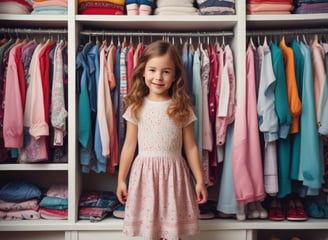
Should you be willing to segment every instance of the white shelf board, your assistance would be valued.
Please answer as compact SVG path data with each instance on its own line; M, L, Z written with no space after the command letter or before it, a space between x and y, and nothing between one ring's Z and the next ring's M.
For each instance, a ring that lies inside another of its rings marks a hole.
M46 17L43 15L37 15L29 14L31 15L23 14L0 14L0 21L3 20L0 27L9 27L13 28L14 27L21 28L32 27L36 29L39 28L49 27L58 28L67 28L68 19L68 15L47 15Z
M121 231L123 226L123 220L110 217L98 222L91 222L88 220L79 220L75 223L68 222L67 220L47 220L43 219L37 220L26 220L0 221L0 231L50 231L54 230L63 231L67 230L78 231ZM328 219L310 219L306 221L286 221L254 220L240 221L233 219L214 219L210 220L200 220L200 231L225 230L291 230L310 230L317 229L328 230Z
M254 14L254 15L246 15L247 24L246 22L247 29L259 29L268 30L274 28L281 30L285 28L300 28L300 26L305 27L318 27L318 28L322 27L327 28L328 26L328 14L290 14L278 15L280 14L272 15L259 15Z
M64 163L19 163L17 164L0 164L0 171L25 171L29 170L29 171L33 170L40 171L45 171L64 170L68 170L68 164Z
M95 27L102 29L125 30L153 30L155 29L161 31L197 31L218 30L216 29L225 30L232 29L236 25L237 21L237 17L235 15L223 16L164 16L157 15L145 16L121 16L85 15L76 15L76 21L82 24L84 29Z

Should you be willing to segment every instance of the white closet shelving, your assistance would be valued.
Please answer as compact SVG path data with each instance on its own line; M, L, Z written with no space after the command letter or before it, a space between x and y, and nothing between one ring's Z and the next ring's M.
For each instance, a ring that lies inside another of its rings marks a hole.
M44 16L0 14L0 28L67 28L68 50L68 83L69 92L68 99L68 164L0 164L0 182L7 178L14 177L22 177L46 187L53 183L64 183L68 185L69 209L68 220L37 220L15 221L0 221L0 239L12 240L17 239L63 239L68 240L113 239L117 240L126 239L121 233L122 225L122 220L111 218L95 223L78 220L78 206L79 196L82 190L89 189L96 185L101 189L111 190L115 191L115 177L102 174L81 174L78 156L77 129L77 100L75 82L76 76L75 67L77 50L80 43L80 36L79 32L85 29L127 30L134 31L161 31L165 32L180 31L198 32L221 31L232 31L234 35L231 42L231 47L234 53L235 68L237 83L237 100L243 94L240 90L245 82L245 71L246 29L278 29L284 27L298 28L327 26L328 20L328 14L302 15L258 15L246 16L245 11L246 5L244 1L236 1L236 15L226 16L117 16L91 15L78 15L77 8L77 1L68 1L68 15L48 15ZM229 239L254 240L269 239L270 234L283 233L287 236L292 235L298 235L304 239L308 239L314 235L316 240L328 239L328 220L317 220L311 219L305 222L275 222L263 220L248 221L226 220L201 220L201 234L187 239L225 240Z

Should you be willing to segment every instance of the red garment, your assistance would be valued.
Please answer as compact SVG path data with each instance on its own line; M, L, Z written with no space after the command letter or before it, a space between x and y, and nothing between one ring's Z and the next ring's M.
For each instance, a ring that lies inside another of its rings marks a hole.
M131 81L130 77L131 77L134 66L133 65L133 58L135 49L134 48L133 42L130 42L130 46L127 54L127 59L126 63L127 67L127 81L128 85L127 86L128 92L130 91L131 87Z
M208 51L210 62L209 88L208 101L210 122L213 130L214 132L216 120L217 99L216 92L218 81L219 81L218 76L218 57L216 53L216 49L213 46L209 45L208 47ZM218 160L216 144L216 137L213 137L213 147L212 151L209 151L209 156L210 174L209 178L210 182L215 184L217 181L217 174Z
M120 5L113 3L109 2L95 1L91 1L89 2L85 2L79 3L79 8L78 12L81 14L103 14L100 12L105 11L110 11L109 15L124 15L124 5ZM86 11L90 11L90 10L94 12L92 13L85 13Z
M42 82L43 95L44 103L44 112L45 120L49 127L50 119L49 113L50 105L50 58L49 54L52 49L55 45L55 42L48 40L43 47L40 53L39 58L40 67ZM48 143L48 136L46 136L46 143ZM48 147L47 149L47 156L48 154Z
M34 10L33 9L32 5L28 2L30 1L22 0L0 0L0 2L15 2L22 5L28 9L30 11Z
M119 9L115 8L105 8L93 7L89 7L84 9L79 13L82 14L88 14L93 15L91 14L100 15L124 15L124 10Z
M40 68L42 81L43 96L44 102L44 109L45 119L48 125L49 125L49 117L50 97L50 59L49 54L52 49L55 45L55 42L48 40L42 48L39 57Z
M67 219L68 215L68 209L55 209L41 208L40 206L39 211L41 218L46 219L60 219L62 220Z
M19 83L20 89L22 106L24 107L25 105L26 90L25 79L24 68L22 60L22 47L26 44L24 44L17 48L17 49L15 61L17 66L17 70Z
M256 3L256 4L260 3L275 4L279 4L277 3L284 4L293 4L293 0L247 0L247 3Z

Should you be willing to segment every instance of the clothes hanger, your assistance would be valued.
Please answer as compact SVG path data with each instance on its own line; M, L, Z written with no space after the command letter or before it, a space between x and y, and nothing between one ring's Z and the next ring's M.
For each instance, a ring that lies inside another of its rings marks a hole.
M117 39L117 46L121 46L120 36L118 34Z
M267 47L268 45L267 38L266 34L264 37L263 46Z
M249 41L249 46L253 48L254 50L256 48L254 44L252 36L250 36Z
M222 49L224 49L226 45L225 42L224 32L223 30L222 39L222 47L221 45Z
M303 34L302 37L304 43L307 44L308 44L307 41L305 34Z

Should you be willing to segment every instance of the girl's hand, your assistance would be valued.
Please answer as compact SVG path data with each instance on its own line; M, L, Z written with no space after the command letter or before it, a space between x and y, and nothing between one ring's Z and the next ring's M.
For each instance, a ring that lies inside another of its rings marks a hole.
M125 182L122 182L118 183L116 194L120 203L125 204L126 202L128 193L127 192L127 186Z
M198 204L202 204L207 202L208 194L207 190L204 184L196 184L196 195L197 199L196 200Z

